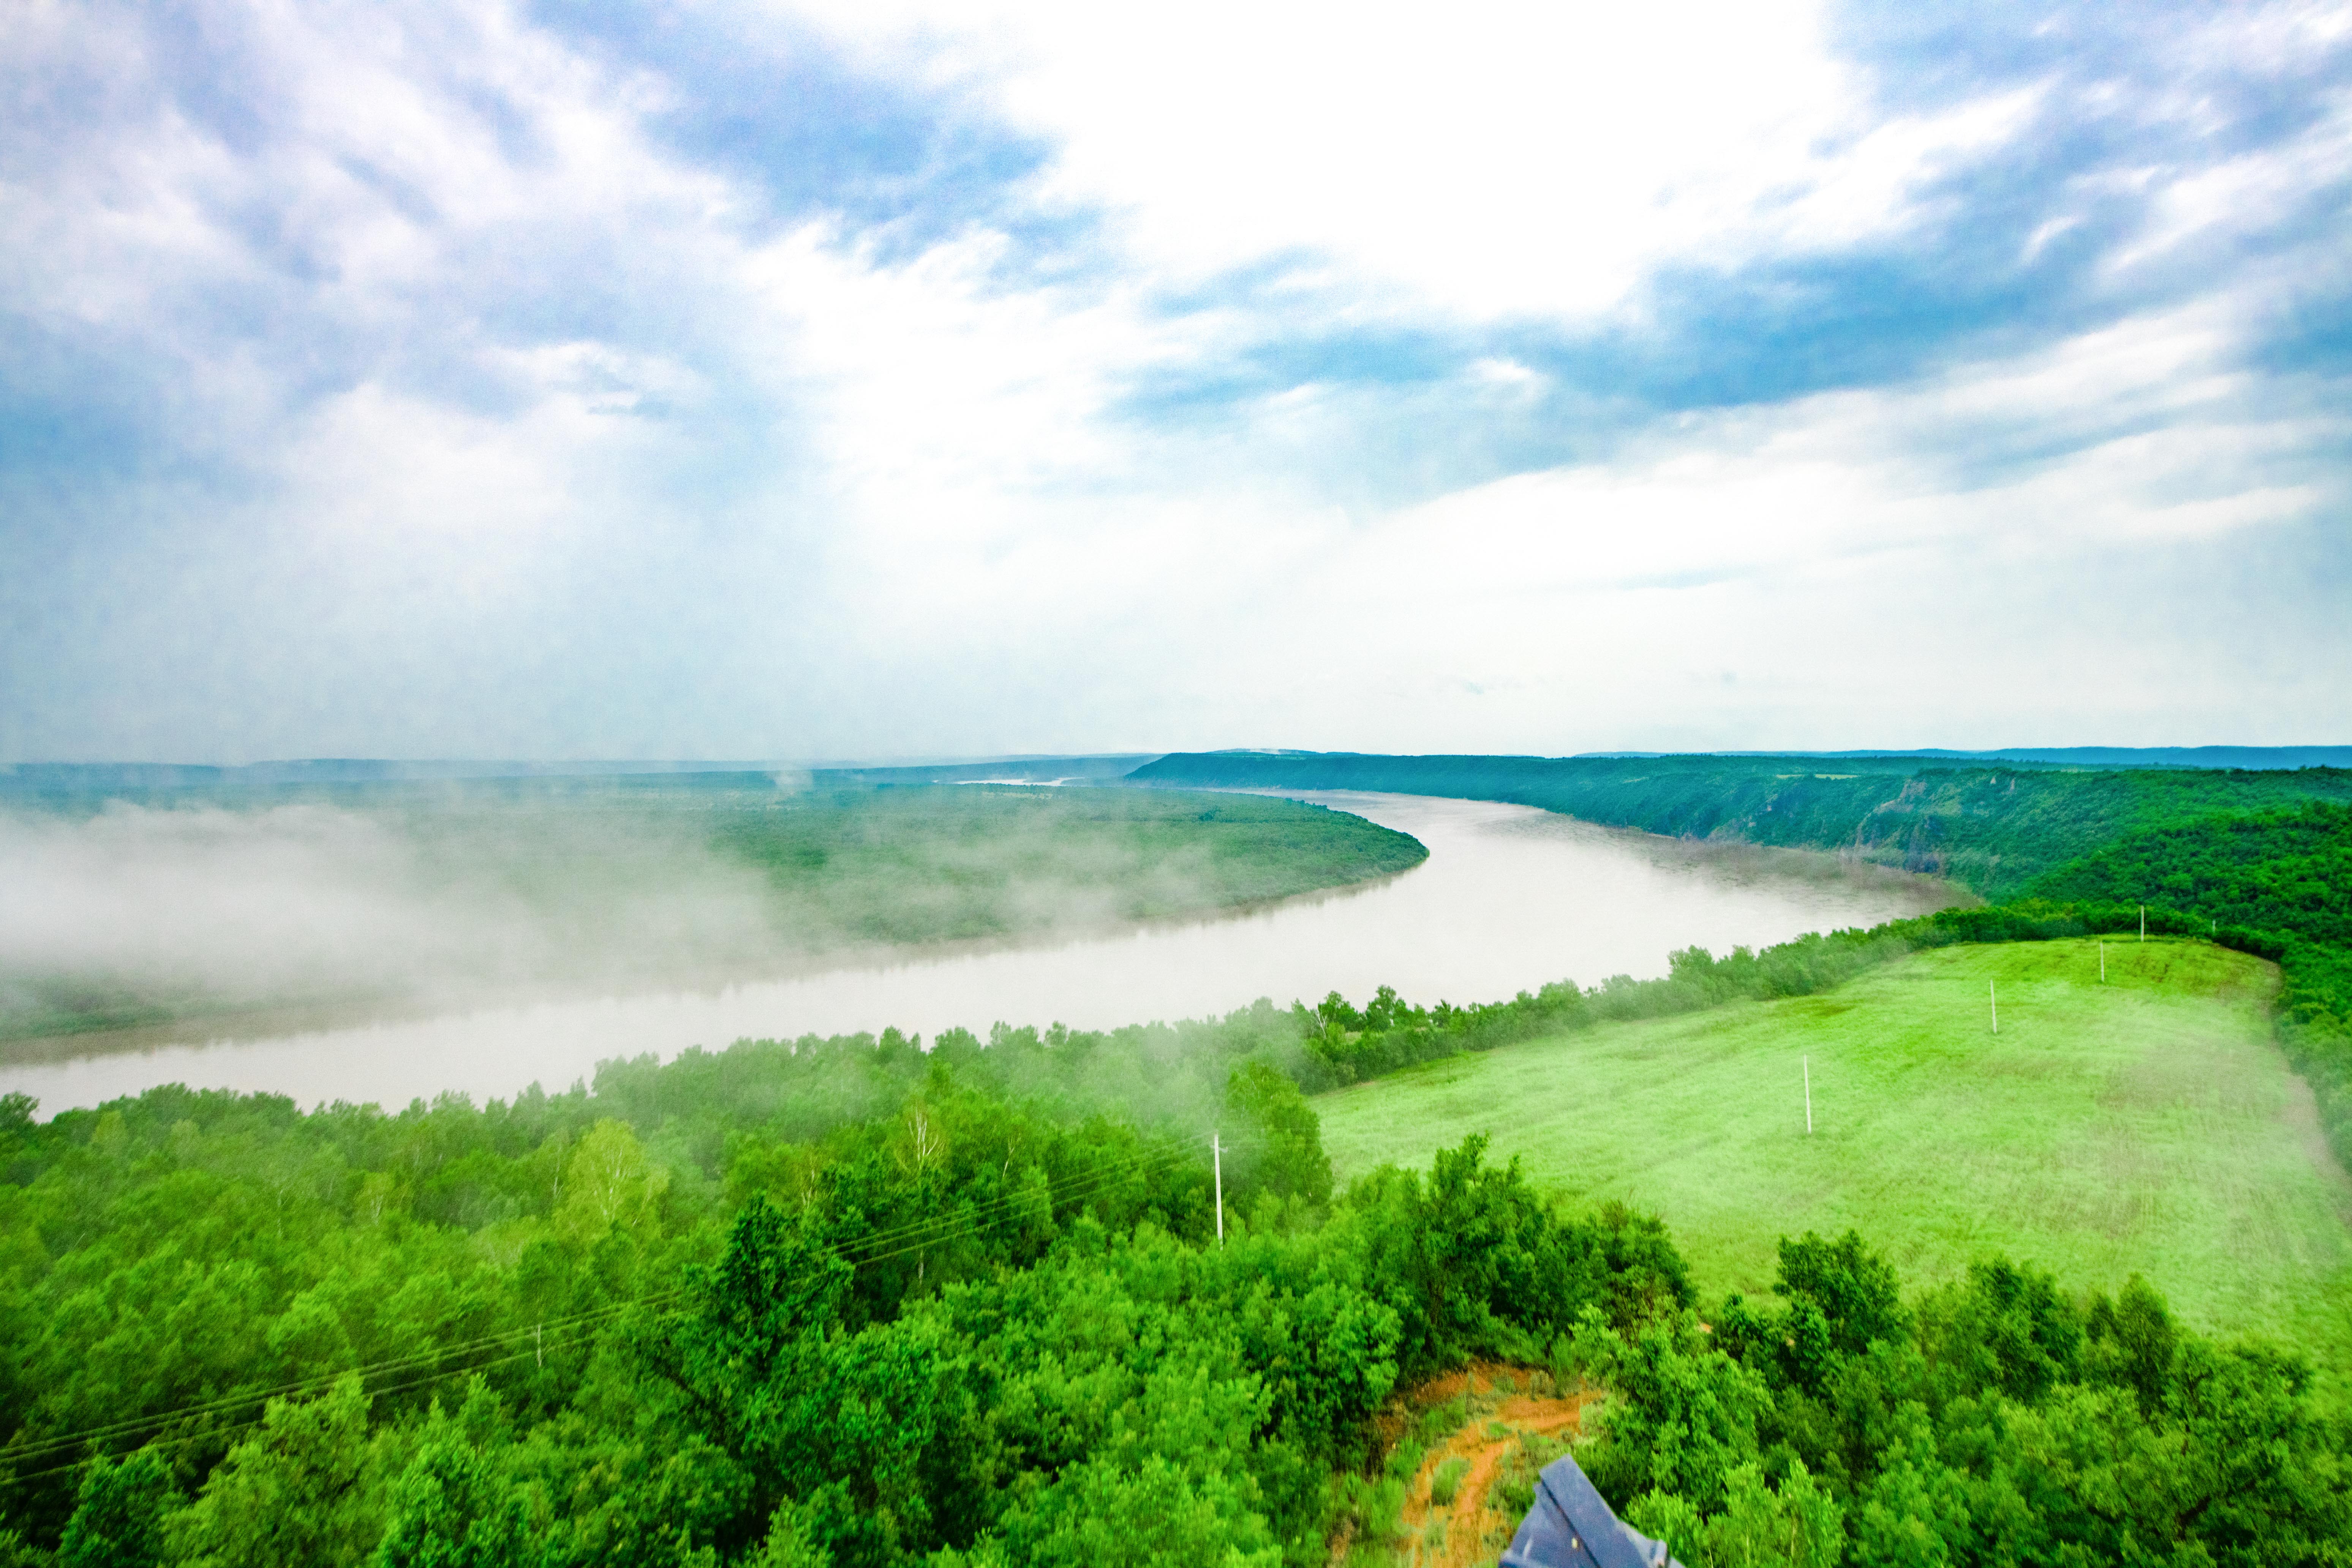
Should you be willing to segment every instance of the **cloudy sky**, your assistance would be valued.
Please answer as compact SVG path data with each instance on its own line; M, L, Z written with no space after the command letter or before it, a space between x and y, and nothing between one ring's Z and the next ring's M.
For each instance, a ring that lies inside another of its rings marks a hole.
M1472 5L731 4L12 4L0 37L0 760L425 756L849 758L1240 745L1475 751L2352 742L2352 7L2293 5Z

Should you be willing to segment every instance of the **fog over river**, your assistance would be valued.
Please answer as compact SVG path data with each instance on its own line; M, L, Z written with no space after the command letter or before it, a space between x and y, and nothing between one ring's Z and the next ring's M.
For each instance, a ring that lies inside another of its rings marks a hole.
M537 1081L554 1090L592 1075L599 1059L727 1046L737 1039L900 1029L929 1037L958 1025L984 1035L992 1022L1090 1028L1222 1014L1265 995L1285 1005L1338 990L1359 1004L1384 983L1417 1004L1490 1002L1555 981L1664 974L1669 952L1696 943L1717 952L1923 912L1964 897L1943 884L1810 854L1693 845L1602 828L1522 806L1416 796L1334 793L1298 795L1416 836L1431 851L1423 865L1385 882L1208 920L1016 946L872 951L823 972L717 990L567 1000L255 1037L218 1037L230 1025L190 1024L187 1042L0 1067L0 1090L33 1093L46 1115L171 1082L289 1094L306 1105L338 1100L396 1106L454 1089L480 1099L509 1096Z

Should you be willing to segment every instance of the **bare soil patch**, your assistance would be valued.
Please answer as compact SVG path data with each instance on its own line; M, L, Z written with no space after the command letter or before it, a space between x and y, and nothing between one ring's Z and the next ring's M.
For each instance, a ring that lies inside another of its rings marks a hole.
M1402 1481L1402 1503L1392 1518L1354 1519L1335 1542L1333 1563L1364 1568L1475 1568L1496 1562L1531 1502L1534 1476L1577 1434L1589 1394L1559 1392L1546 1371L1483 1363L1416 1389L1392 1406L1382 1425L1391 1442L1390 1485ZM1413 1460L1409 1472L1401 1474L1398 1462Z

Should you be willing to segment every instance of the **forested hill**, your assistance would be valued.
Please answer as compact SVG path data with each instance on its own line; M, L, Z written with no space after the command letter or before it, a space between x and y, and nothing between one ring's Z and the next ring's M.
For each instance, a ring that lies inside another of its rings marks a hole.
M1667 835L1732 838L1780 847L1843 849L1879 863L1944 876L1994 899L2020 894L2041 876L2095 846L2134 832L2227 814L2263 812L2314 801L2352 803L2352 770L2065 769L2033 764L1946 765L1906 756L1720 756L1567 758L1229 752L1171 754L1133 771L1129 783L1170 786L1378 791L1504 801L1531 805L1591 821Z
M2352 808L2313 802L2295 809L2148 827L2104 845L2043 879L2034 892L2061 901L2141 898L2221 924L2276 933L2285 984L2280 1001L2283 1042L2315 1092L2321 1118L2340 1159L2352 1168Z

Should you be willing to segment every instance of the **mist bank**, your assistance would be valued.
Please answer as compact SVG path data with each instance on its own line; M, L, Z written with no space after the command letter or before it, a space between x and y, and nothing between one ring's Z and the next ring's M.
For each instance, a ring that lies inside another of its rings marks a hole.
M27 1040L268 1010L375 1006L429 1010L524 994L686 986L788 973L850 950L1077 931L1225 910L1385 876L1418 864L1426 853L1412 837L1315 805L1257 798L961 786L819 789L789 774L382 785L121 799L82 795L0 811L0 877L13 895L0 910L0 1038Z
M2021 895L2041 877L2090 849L2128 833L2221 815L2265 811L2315 801L2352 803L2352 769L2325 767L2272 770L2065 768L2043 764L1950 765L1908 755L1579 757L1383 756L1340 753L1224 752L1170 754L1135 769L1130 783L1182 787L1381 791L1512 802L1602 824L1670 836L1813 849L1950 879L1990 900Z
M287 1094L300 1103L403 1103L455 1090L488 1098L589 1077L601 1058L674 1054L742 1038L842 1035L889 1026L926 1036L996 1022L1099 1030L1134 1020L1220 1015L1252 998L1368 994L1386 984L1421 998L1494 998L1563 975L1664 975L1669 952L1697 943L1716 950L1771 944L1804 931L1876 923L1949 905L1952 885L1811 853L1676 840L1585 824L1524 806L1410 796L1332 795L1318 801L1409 836L1430 858L1409 873L1261 904L1085 933L847 952L776 980L530 1000L519 1005L312 1021L273 1015L18 1044L0 1052L0 1089L30 1091L51 1108L96 1104L166 1081ZM1240 809L1254 799L1213 797Z

